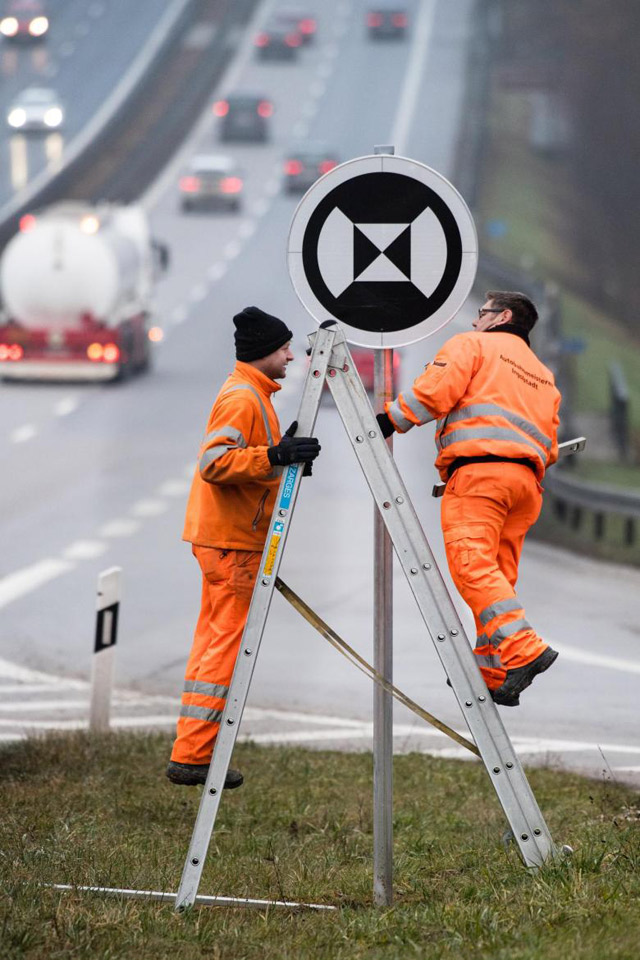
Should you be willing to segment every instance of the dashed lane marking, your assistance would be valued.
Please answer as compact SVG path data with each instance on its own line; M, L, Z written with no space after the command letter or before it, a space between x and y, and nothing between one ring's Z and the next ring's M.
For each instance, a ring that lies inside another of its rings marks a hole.
M36 427L32 424L27 424L13 430L10 435L11 442L16 443L24 443L35 437L37 432Z
M71 396L61 399L54 407L54 412L56 416L66 416L75 411L79 405L79 398Z
M135 533L140 527L140 523L136 520L125 518L118 518L103 525L98 531L98 535L103 537L114 538L126 537Z
M74 569L75 565L67 560L51 558L42 560L20 570L13 572L0 580L0 608L29 593L64 573Z
M208 268L207 275L212 282L216 282L224 276L228 269L228 264L221 262L217 262Z
M168 504L162 500L154 499L144 499L135 503L132 507L130 512L135 516L142 517L148 517L157 516L165 512L168 508Z
M158 488L157 492L159 496L176 497L181 497L187 494L190 489L190 484L188 480L184 479L178 480L169 480L165 482Z
M62 556L67 560L87 560L97 558L106 552L108 545L101 541L95 540L76 540L62 551Z

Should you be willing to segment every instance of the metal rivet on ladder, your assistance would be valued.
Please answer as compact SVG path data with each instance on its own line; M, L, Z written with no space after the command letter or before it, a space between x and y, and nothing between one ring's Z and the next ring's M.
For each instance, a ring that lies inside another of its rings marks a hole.
M505 764L508 769L512 769L513 767L513 762L509 761Z
M414 567L413 566L410 570L410 571L412 575L416 575L418 573L418 569Z
M524 841L528 840L529 838L528 834L524 833L522 834L521 835L521 839Z
M375 438L377 434L376 435L376 431L372 430L368 432L368 436L371 438Z
M471 707L472 705L472 701L468 700L464 702L467 707Z
M384 501L383 503L383 507L386 509L389 509L391 505L392 504L388 501Z
M458 634L458 630L454 628L453 627L450 631L451 636L457 636Z
M228 718L226 721L227 725L231 726L234 725L234 721L235 722L233 718Z
M197 857L193 857L191 860L191 863L195 866L197 866L199 863L200 862L198 858Z
M493 771L496 775L497 774L500 772L500 768L499 766L495 766L493 769Z
M482 695L478 697L479 702L481 702L481 703L485 702L486 698L484 695ZM509 766L509 764L506 765Z
M423 569L428 570L432 569L431 568L431 564L429 563L424 563L423 565Z
M320 375L320 371L318 370L314 370L313 372L313 376L317 379Z
M247 656L251 656L252 654L252 649L250 648L245 648L244 653Z
M210 788L209 793L211 795L216 795L217 791L217 789L215 788Z
M438 634L437 637L438 641L444 641L446 638L444 634Z
M404 499L400 496L399 496L394 499L396 499L396 503L400 504L404 503Z
M279 509L278 514L279 512L279 516L283 517L286 516L287 511L284 509Z
M266 586L269 585L269 579L267 578L263 578L261 582L263 583L261 584Z
M541 835L541 831L540 828L534 828L534 831L533 831L536 836L540 836Z
M330 369L328 372L328 376L333 378L334 377L336 376L336 370L334 369Z
M363 437L358 435L355 439L357 443L361 443L365 440L364 439Z

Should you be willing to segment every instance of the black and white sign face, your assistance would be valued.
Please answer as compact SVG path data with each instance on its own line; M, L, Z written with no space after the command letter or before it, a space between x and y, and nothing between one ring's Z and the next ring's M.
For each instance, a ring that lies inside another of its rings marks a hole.
M477 265L477 240L472 217L460 195L450 183L430 168L409 159L385 155L360 158L336 167L317 182L300 201L291 226L288 249L289 269L298 297L319 323L330 317L340 321L350 342L366 346L387 347L404 345L423 338L445 325L462 306L471 288Z

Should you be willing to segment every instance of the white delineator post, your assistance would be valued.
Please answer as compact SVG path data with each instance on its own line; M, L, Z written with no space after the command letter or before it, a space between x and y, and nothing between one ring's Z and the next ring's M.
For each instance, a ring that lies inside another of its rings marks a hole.
M93 732L105 732L109 730L113 676L121 585L122 568L113 567L101 572L98 578L96 628L92 664L92 673L89 730Z

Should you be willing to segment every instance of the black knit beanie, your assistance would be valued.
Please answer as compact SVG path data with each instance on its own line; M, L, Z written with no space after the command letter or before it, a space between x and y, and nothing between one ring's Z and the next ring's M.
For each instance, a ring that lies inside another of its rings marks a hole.
M293 335L284 322L254 306L249 306L234 316L236 357L240 361L246 362L256 360L271 354L292 339Z

